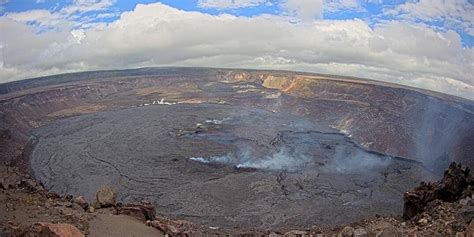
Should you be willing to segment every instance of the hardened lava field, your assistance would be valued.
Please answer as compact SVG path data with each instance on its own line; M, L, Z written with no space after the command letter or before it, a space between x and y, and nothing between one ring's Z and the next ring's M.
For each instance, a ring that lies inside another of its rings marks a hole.
M316 124L289 114L221 105L175 105L171 106L151 106L89 115L61 120L34 131L39 140L32 154L31 164L38 178L54 191L76 195L85 194L90 200L102 183L109 183L118 188L121 200L128 202L146 199L152 201L161 213L176 218L183 218L206 224L219 226L264 227L305 226L313 223L332 224L356 220L378 214L390 214L402 209L401 193L417 184L421 180L429 179L431 175L414 162L393 159L382 155L369 153L354 144L347 136L328 129L322 129Z
M83 195L90 199L101 185L110 184L117 188L121 202L151 201L162 215L220 227L308 227L314 224L331 225L351 222L376 215L400 214L402 207L402 193L414 187L421 181L429 181L439 177L450 161L460 161L472 167L472 161L467 158L474 150L474 104L470 101L435 93L365 80L283 72L207 69L146 69L66 75L59 79L54 77L14 84L1 88L8 93L1 96L3 128L10 135L2 144L13 158L17 147L24 147L30 156L21 158L42 183L50 190L64 194Z

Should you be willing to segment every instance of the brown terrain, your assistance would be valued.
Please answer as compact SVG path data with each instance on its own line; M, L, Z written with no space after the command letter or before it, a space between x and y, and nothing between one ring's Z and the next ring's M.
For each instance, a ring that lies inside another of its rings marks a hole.
M14 236L51 236L62 231L69 233L58 236L130 236L193 235L382 236L423 235L473 236L474 225L471 221L474 209L469 168L474 168L474 102L456 97L418 89L374 81L325 75L290 72L188 68L146 68L130 70L77 73L32 79L0 85L0 198L4 204L0 209L1 235ZM453 161L465 166L449 165Z

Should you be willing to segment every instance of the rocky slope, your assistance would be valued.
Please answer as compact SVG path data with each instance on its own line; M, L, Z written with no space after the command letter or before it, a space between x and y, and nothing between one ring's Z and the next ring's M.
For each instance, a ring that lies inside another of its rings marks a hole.
M5 236L62 236L66 237L87 236L217 236L345 236L351 237L376 236L474 236L474 230L474 213L473 186L474 182L469 170L465 167L452 163L445 172L443 179L434 183L423 184L405 195L406 204L404 216L382 217L378 216L344 226L335 226L331 228L316 226L306 229L228 229L199 225L186 221L169 219L156 214L155 209L147 203L131 204L114 203L116 194L110 187L102 187L98 192L93 202L89 203L81 197L63 196L47 192L27 175L14 168L0 167L0 201L5 204L0 206L0 235Z

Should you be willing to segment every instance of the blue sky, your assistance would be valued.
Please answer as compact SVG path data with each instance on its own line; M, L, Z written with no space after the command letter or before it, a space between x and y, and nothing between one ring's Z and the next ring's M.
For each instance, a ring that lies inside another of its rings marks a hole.
M204 7L200 6L200 0L164 0L160 1L146 0L135 0L131 1L125 0L114 0L112 6L95 11L77 13L76 15L79 19L104 13L110 13L110 17L97 19L93 22L110 22L116 20L122 12L133 10L137 4L147 4L156 2L160 2L173 7L187 11L197 11L209 14L216 15L225 13L240 16L252 16L264 14L275 14L273 15L285 14L280 5L284 1L267 1L272 4L263 4L247 7L238 7L222 8ZM358 18L364 20L372 24L376 24L381 21L398 20L400 16L383 14L385 9L392 9L404 4L417 1L395 0L388 1L366 1L359 1L360 8L356 9L352 8L345 8L328 11L323 12L323 19L341 20ZM51 1L47 0L22 0L14 1L4 0L3 9L1 15L4 15L10 12L18 12L27 11L35 9L45 9L56 12L74 3L74 0ZM446 21L442 15L439 19L415 19L413 22L425 24L445 30L451 29L456 31L463 38L463 45L472 47L474 43L474 33L470 34L457 24L446 26ZM473 0L466 1L467 6L472 5L466 11L472 10ZM94 2L100 0L85 0ZM474 14L474 12L469 13Z
M141 0L136 1L114 0L0 0L0 83L32 77L66 72L148 66L192 66L237 67L296 70L327 73L362 77L419 87L474 99L474 49L474 0L393 0L389 1L379 0L165 0L161 1Z

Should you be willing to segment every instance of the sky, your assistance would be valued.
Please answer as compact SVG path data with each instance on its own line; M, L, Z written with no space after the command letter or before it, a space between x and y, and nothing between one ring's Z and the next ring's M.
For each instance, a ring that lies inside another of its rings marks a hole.
M0 83L53 74L82 71L133 68L155 66L190 66L292 70L352 76L390 82L442 92L474 100L474 0L292 0L164 0L160 1L144 0L0 0Z

